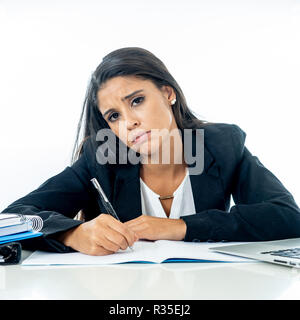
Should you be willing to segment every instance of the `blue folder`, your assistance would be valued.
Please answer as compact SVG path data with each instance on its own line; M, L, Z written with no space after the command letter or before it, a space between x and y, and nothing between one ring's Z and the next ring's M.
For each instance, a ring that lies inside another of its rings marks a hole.
M31 231L28 231L24 232L13 234L8 235L4 236L0 236L0 244L9 242L22 240L35 237L41 236L42 234L41 232Z

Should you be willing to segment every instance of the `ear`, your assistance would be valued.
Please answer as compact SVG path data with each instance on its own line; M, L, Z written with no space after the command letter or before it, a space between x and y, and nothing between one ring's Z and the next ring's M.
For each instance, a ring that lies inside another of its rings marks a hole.
M176 95L174 89L172 87L165 85L162 88L162 92L165 97L170 105L172 103L170 102L174 99L176 99Z

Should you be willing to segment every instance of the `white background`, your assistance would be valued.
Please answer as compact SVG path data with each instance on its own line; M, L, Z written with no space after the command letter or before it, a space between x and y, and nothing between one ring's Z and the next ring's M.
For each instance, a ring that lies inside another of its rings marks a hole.
M300 158L299 144L300 70L300 0L267 1L185 0L111 0L107 1L77 0L0 0L0 135L1 139L0 194L0 210L36 188L47 179L60 172L69 164L78 122L89 77L105 55L119 47L138 46L149 50L162 60L181 87L186 97L189 107L205 120L238 124L247 134L246 146L269 169L277 176L300 204L299 162Z

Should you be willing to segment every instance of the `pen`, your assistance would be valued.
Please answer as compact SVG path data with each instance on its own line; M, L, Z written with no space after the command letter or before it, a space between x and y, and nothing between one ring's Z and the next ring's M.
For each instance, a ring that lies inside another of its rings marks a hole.
M115 211L110 202L106 196L102 188L96 178L94 178L90 180L93 184L95 188L98 192L100 196L102 203L107 211L108 215L109 214L119 221L121 220L119 218ZM134 249L130 246L128 247L132 250Z

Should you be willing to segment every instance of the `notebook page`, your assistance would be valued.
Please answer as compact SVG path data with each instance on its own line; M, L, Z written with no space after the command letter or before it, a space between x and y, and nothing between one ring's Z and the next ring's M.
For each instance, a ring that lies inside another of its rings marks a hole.
M250 259L228 255L208 250L216 244L211 242L207 243L203 242L199 243L178 241L160 240L155 242L145 241L138 241L134 243L133 252L129 249L105 256L92 256L83 254L78 252L72 253L53 253L40 251L36 251L22 262L22 265L103 265L138 261L160 263L169 258L197 259L207 261L241 262L253 260ZM222 243L218 242L218 246L227 245L229 243ZM239 244L239 242L235 242L235 244Z
M153 262L158 263L162 260L159 254L160 251L158 250L156 242L144 241L136 241L133 246L133 252L129 249L115 253L110 255L102 256L94 256L83 254L78 252L72 253L54 253L50 252L36 251L22 262L22 265L102 265L119 263L140 261L147 262Z
M216 243L210 242L187 242L179 241L161 240L156 241L159 247L159 256L161 256L163 260L174 258L196 259L203 260L228 262L249 261L253 259L243 258L239 257L225 254L218 253L208 249L216 245ZM218 246L228 245L229 243L234 244L239 244L247 242L217 242Z

